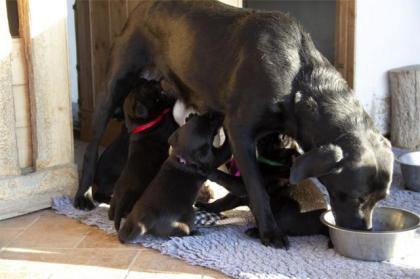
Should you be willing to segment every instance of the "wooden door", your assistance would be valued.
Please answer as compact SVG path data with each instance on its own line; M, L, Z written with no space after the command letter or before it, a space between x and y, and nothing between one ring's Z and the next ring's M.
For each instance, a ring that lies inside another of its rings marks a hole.
M129 14L136 6L139 0L76 0L75 8L76 24L77 53L78 68L80 136L81 140L89 141L92 137L92 130L91 123L94 109L98 102L101 87L105 77L107 63L110 52L110 48L115 38L121 31L127 19ZM108 126L101 144L108 145L115 136L119 133L121 124L113 120ZM242 0L221 0L221 1L234 6L242 7Z
M77 48L79 95L80 138L86 141L90 140L92 136L92 129L91 124L94 109L97 104L100 97L101 87L105 78L107 64L111 46L117 35L119 35L131 11L136 5L138 1L126 0L77 0L75 6L76 28ZM119 133L121 124L114 120L112 120L106 132L102 143L106 145Z
M336 43L335 66L340 72L347 81L349 85L353 88L354 82L354 49L355 27L355 0L337 0L336 9Z

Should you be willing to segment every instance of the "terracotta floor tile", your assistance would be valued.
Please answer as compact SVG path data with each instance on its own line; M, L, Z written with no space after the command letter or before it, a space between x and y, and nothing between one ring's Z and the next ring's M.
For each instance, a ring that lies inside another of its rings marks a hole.
M190 265L180 260L163 255L156 251L144 248L139 245L121 245L115 236L111 236L96 228L81 224L77 221L67 217L59 215L50 210L44 210L37 213L0 222L0 247L4 246L0 252L0 278L14 279L23 278L55 278L59 279L68 278L83 278L120 279L127 278L131 279L140 278L190 278L194 279L211 278L228 278L219 272L204 268Z
M18 229L24 229L28 227L42 215L43 211L38 211L33 213L32 213L4 220L0 220L0 229L6 228L11 229L9 228Z
M0 228L0 248L2 248L6 246L20 234L23 230L24 229L8 228Z
M45 213L39 217L39 219L10 244L11 247L30 248L36 247L49 248L75 248L92 228L86 225L81 224L77 221L64 216L49 213Z
M127 269L137 253L137 250L119 249L55 249L47 248L49 249L33 248L32 249L26 248L12 248L4 248L0 255L0 259L7 260L16 260L34 262L39 262L76 265L81 265L103 267L117 269Z
M84 239L80 242L77 248L108 248L131 249L143 249L142 246L133 244L121 244L118 239L116 235L110 235L101 230L96 228L92 228L88 233Z
M157 251L149 249L140 251L136 259L132 264L130 268L130 272L128 278L134 278L141 277L141 275L150 274L148 275L153 276L169 276L161 278L167 278L170 276L176 278L182 278L186 277L191 278L201 278L204 273L205 275L207 271L210 274L223 276L223 274L202 267L196 266L191 265L185 262L178 259L161 254ZM223 278L222 276L217 278Z

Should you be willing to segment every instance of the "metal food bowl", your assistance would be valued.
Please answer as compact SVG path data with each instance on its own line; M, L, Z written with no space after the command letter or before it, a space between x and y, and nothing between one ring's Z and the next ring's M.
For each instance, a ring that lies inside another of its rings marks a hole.
M379 207L374 209L373 216L373 227L371 231L359 231L347 229L336 226L332 211L327 211L321 215L321 220L325 225L329 227L329 234L335 250L340 254L347 257L368 261L381 261L390 259L396 257L402 257L406 255L412 245L415 237L416 231L420 226L420 217L414 213L400 209L388 207Z
M420 192L420 151L415 152L411 152L401 155L397 160L400 164L403 177L406 187L411 190L415 191Z

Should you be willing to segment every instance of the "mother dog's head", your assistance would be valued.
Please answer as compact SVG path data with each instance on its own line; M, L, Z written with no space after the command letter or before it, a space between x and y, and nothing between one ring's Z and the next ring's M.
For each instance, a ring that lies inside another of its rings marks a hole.
M290 179L293 184L309 177L317 177L326 187L330 196L332 209L337 225L350 229L365 230L372 229L372 211L376 204L388 195L392 178L393 164L393 155L390 143L375 128L370 118L343 82L344 86L324 87L332 90L314 90L314 87L296 94L295 105L295 110L299 128L299 141L307 152L296 159L292 167ZM327 84L335 84L331 82Z

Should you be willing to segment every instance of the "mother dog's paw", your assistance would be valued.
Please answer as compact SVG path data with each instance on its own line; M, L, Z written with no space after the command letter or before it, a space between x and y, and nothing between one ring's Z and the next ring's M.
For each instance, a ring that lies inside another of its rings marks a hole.
M288 250L290 246L290 244L287 235L280 231L279 230L275 230L275 231L268 232L264 234L260 234L260 238L263 245L268 246L275 248L279 248Z
M74 207L83 210L91 210L95 208L95 206L92 201L88 198L82 195L83 196L76 196L74 200Z
M254 227L246 230L245 232L249 237L254 238L260 238L263 245L268 246L275 248L283 248L287 250L288 250L290 246L288 238L286 235L280 232L269 234L266 233L264 236L260 236L260 234L258 228Z

